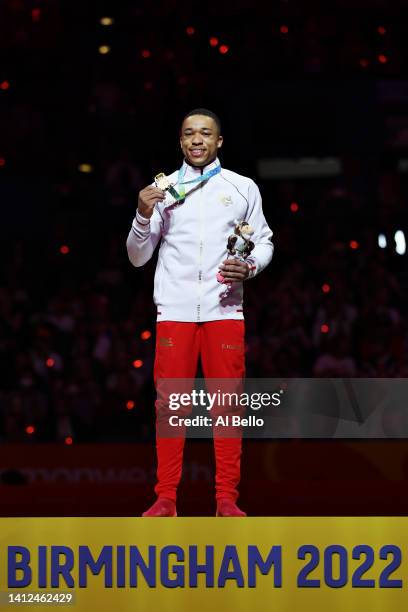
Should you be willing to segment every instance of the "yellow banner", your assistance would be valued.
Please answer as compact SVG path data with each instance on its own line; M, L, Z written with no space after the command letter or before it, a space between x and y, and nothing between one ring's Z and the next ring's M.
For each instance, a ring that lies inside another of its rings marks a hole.
M0 518L0 609L15 609L18 605L27 610L38 610L42 605L81 611L138 612L228 611L237 612L267 610L293 612L304 610L339 612L368 610L372 612L405 609L408 599L408 517L289 517L255 518L240 519L206 518L142 519L138 518Z

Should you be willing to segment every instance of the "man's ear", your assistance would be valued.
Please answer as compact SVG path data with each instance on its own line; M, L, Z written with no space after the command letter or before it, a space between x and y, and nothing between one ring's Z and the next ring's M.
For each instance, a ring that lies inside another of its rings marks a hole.
M220 135L218 138L217 147L220 148L222 146L223 142L223 137Z

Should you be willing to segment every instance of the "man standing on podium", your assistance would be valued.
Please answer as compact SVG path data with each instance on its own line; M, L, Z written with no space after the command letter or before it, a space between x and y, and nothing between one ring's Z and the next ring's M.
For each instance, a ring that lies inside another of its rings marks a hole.
M155 384L160 379L195 379L199 357L205 379L243 379L245 375L243 296L243 282L255 276L269 264L273 253L272 234L263 214L260 192L253 180L221 167L217 154L223 143L220 120L213 112L202 107L188 113L181 122L180 143L184 158L181 168L169 176L157 175L155 185L148 186L139 192L138 206L127 241L128 257L135 267L143 266L151 257L160 241L154 286L154 301L157 307L157 329L154 374ZM177 488L181 477L185 436L162 437L156 429L157 468L156 501L143 515L148 517L177 516L176 505ZM217 516L247 516L236 504L240 474L242 436L222 437L214 435L216 470L215 486L216 490ZM245 221L254 229L252 240L255 246L246 259L227 258L227 240L239 222ZM217 280L217 274L228 287Z

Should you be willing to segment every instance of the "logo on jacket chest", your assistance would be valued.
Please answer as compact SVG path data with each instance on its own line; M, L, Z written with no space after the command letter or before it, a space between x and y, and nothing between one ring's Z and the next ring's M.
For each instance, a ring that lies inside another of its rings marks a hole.
M221 195L219 199L219 200L225 207L230 206L233 204L232 197L229 195Z

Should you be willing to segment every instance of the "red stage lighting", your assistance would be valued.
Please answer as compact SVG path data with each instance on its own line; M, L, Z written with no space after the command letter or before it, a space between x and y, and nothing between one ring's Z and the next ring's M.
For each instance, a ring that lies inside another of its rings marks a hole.
M330 285L326 283L322 285L322 289L323 293L329 293L331 289Z
M138 359L133 362L133 367L137 369L143 366L143 360L139 359Z
M299 208L299 206L296 202L292 202L290 205L290 208L291 212L295 213L298 212Z
M329 332L329 326L326 324L322 324L321 327L321 333L325 334Z
M151 333L149 330L144 330L141 334L140 336L142 340L146 340L150 339L152 334Z
M219 41L219 39L215 37L211 37L209 40L210 46L215 47L218 45Z
M39 8L35 8L31 10L32 21L34 22L38 22L40 21L41 11Z
M222 54L226 54L229 50L229 46L224 44L219 47L219 52Z

